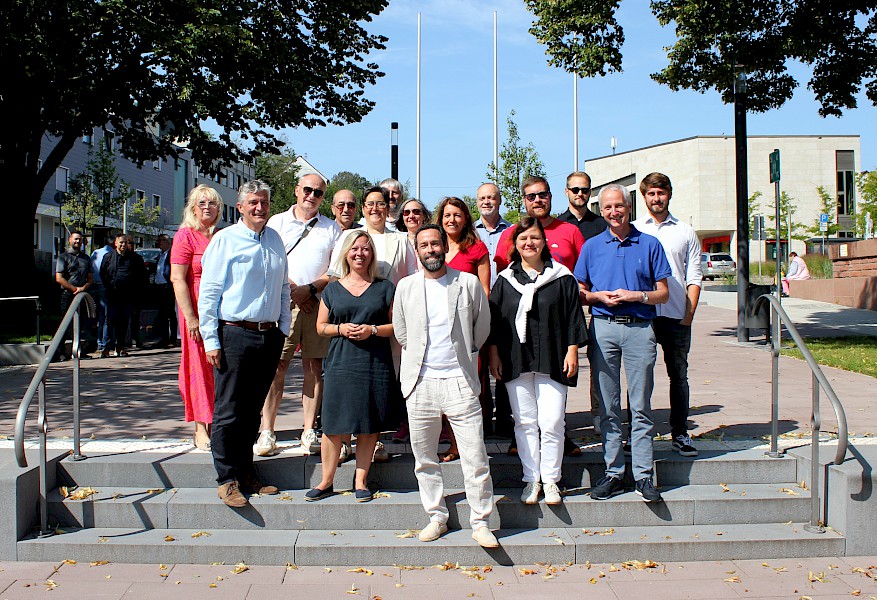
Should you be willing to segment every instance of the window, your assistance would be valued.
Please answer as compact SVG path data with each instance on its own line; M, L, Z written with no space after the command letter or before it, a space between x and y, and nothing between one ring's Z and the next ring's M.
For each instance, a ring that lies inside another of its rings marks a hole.
M86 134L82 136L82 142L88 145L91 146L93 145L93 138L91 134Z
M161 197L157 194L153 194L152 198L153 202L153 207L157 209L160 205L161 201Z
M162 161L163 160L159 159L158 160L154 160L152 161L152 165L153 169L157 171L161 171L162 169Z
M855 166L854 151L846 150L836 150L837 176L837 215L853 215L855 212L855 185L854 180Z
M114 140L115 136L114 132L105 130L103 139L106 150L111 153L115 150Z
M69 169L65 167L58 167L56 170L56 190L63 192L68 192Z
M146 194L145 191L141 190L135 190L135 201L145 201Z
M228 205L223 204L222 211L222 221L224 222L228 222Z
M34 235L33 248L36 249L39 247L39 223L38 219L34 219Z

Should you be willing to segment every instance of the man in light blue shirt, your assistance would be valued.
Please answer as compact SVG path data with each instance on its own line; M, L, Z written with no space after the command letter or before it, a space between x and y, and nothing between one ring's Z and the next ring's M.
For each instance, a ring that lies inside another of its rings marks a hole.
M92 252L91 257L93 278L94 276L93 285L88 289L94 299L97 311L97 333L98 351L103 352L107 343L108 337L108 331L106 315L108 310L106 294L105 288L100 276L100 268L104 257L108 252L113 251L112 241L112 237L107 237L104 246Z
M270 206L270 187L260 180L253 180L240 187L237 205L241 218L238 223L217 233L204 253L198 306L200 330L207 358L215 370L215 404L211 435L211 445L217 476L219 498L230 507L240 508L249 504L243 493L277 494L278 488L259 482L254 473L252 447L257 438L262 402L272 381L291 322L288 269L284 245L279 233L266 227Z

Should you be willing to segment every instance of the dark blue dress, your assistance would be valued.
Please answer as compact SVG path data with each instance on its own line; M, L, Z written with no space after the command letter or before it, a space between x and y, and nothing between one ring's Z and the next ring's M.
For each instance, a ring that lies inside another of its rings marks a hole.
M339 335L331 338L328 354L324 362L324 384L322 406L322 424L324 433L330 435L379 433L397 425L395 421L401 395L395 373L389 337L371 336L358 342ZM353 296L338 280L331 283L323 290L322 299L329 310L329 324L355 323L380 326L390 323L390 311L395 288L388 280L376 279L360 296Z

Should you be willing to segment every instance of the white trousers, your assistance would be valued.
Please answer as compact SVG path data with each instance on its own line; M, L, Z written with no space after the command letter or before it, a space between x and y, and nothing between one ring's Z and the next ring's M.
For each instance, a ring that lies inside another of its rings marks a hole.
M568 387L553 380L547 374L528 372L505 384L507 389L515 423L514 427L519 456L522 464L524 482L556 483L560 481L564 446L565 420L565 412Z
M442 414L447 417L455 435L460 456L466 496L470 509L470 523L473 529L488 525L488 520L493 508L493 487L483 435L482 413L478 397L474 395L463 377L443 379L420 378L406 401L411 444L415 462L415 474L417 479L422 503L431 521L448 522L448 512L445 502L441 465L438 459L437 450L442 424Z

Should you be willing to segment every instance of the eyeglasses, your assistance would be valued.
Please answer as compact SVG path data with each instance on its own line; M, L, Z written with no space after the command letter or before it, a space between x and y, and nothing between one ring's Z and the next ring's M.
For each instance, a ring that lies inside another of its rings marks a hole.
M416 216L420 216L424 213L423 212L422 210L418 208L413 208L415 209L403 209L402 213L404 217L405 216L413 215Z
M357 207L355 202L339 202L334 205L336 209L341 210L348 209L353 210Z
M382 209L387 207L387 202L383 201L369 201L364 203L364 207L370 209L377 207Z
M548 199L551 195L550 191L544 190L546 191L541 191L534 193L524 194L523 197L525 200L531 202L535 200L537 196L541 199Z
M316 198L321 198L324 194L323 190L317 188L317 189L306 186L302 186L302 190L305 197L312 194Z
M568 187L567 189L575 195L577 195L580 193L585 194L589 194L592 188L588 187Z
M218 203L214 201L199 201L197 206L200 208L218 207Z

